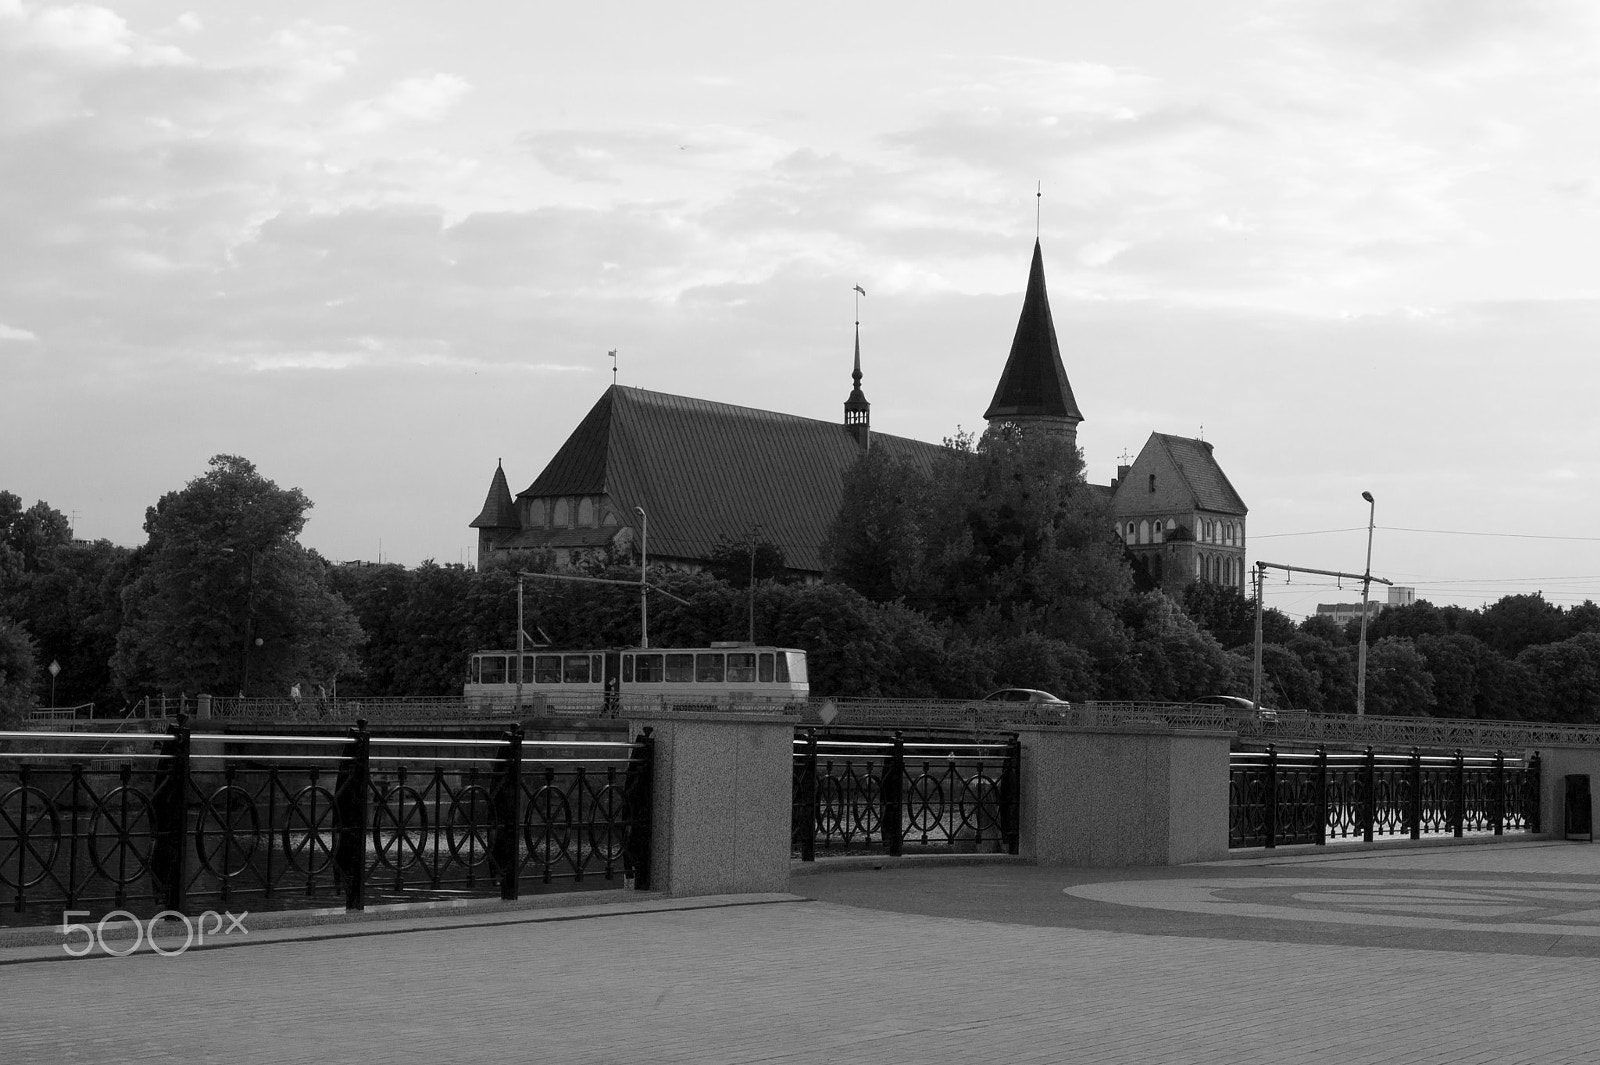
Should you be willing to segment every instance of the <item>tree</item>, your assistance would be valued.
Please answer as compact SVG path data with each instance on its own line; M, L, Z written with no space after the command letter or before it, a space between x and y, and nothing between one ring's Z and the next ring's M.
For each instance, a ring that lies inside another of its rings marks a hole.
M926 476L881 447L870 448L855 460L844 476L840 508L829 528L822 550L830 579L838 580L874 601L887 601L904 596L915 586L925 548L922 516L927 505L931 486Z
M1373 644L1369 651L1367 676L1366 709L1369 714L1388 716L1430 716L1434 706L1433 681L1425 660L1410 639L1402 637L1386 637Z
M1600 721L1600 633L1584 633L1555 643L1527 647L1516 660L1534 675L1547 712L1541 718L1555 721L1586 724Z
M755 538L753 534L750 539L734 541L724 536L711 550L708 567L718 579L739 589L747 589L753 579L757 582L781 579L785 576L786 559L781 547L767 540Z
M29 572L39 569L45 556L57 547L71 542L70 524L65 516L41 500L24 511L19 497L8 491L0 491L0 555L9 556L11 566ZM4 574L8 564L0 561L0 575Z
M1327 713L1355 713L1356 665L1354 651L1318 633L1338 628L1327 618L1311 618L1284 645L1301 663L1314 679L1320 698L1320 705L1305 707ZM1322 621L1328 624L1312 626L1310 621Z
M297 542L311 503L299 489L281 489L241 456L219 455L210 460L208 472L163 497L146 513L147 540L134 564L139 572L123 592L124 620L113 665L120 687L129 692L145 690L283 695L296 683L329 684L352 667L363 634L347 604L330 588L326 562Z
M1468 616L1466 632L1477 637L1507 658L1515 658L1527 647L1561 641L1568 635L1566 620L1560 608L1544 600L1541 592L1530 595L1507 596L1476 614Z
M34 687L37 666L33 641L25 629L9 618L0 617L0 730L15 728L26 712L35 706Z

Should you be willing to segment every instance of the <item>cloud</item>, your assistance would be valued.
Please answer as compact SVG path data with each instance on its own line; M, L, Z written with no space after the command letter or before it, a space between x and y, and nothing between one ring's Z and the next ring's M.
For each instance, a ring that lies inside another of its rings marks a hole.
M362 133L372 133L400 123L431 123L444 119L471 91L471 85L464 79L449 73L435 73L429 75L409 77L396 82L381 96L357 102L349 108L345 123L349 129Z
M6 323L0 321L0 341L37 341L38 337L31 331L7 325Z

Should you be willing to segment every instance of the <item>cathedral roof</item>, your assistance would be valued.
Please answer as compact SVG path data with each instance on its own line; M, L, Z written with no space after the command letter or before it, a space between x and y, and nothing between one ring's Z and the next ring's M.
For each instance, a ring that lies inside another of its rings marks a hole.
M1147 446L1159 446L1163 448L1193 496L1196 509L1228 514L1245 515L1247 507L1215 459L1211 445L1198 439L1159 433L1153 433Z
M753 532L782 548L789 568L821 572L823 539L841 501L843 474L862 452L856 440L842 424L616 385L605 392L537 478L518 498L605 494L624 523L635 522L634 507L643 507L648 517L648 550L651 557L705 558L722 538L738 543ZM871 445L928 472L943 446L874 432ZM518 542L537 532L529 529Z
M1021 417L1051 417L1082 421L1061 357L1047 295L1040 244L1036 240L1023 306L1007 362L992 401L984 416L987 421Z
M483 507L478 517L468 527L493 529L506 528L517 528L520 523L517 517L515 507L502 466L497 463L497 468Z

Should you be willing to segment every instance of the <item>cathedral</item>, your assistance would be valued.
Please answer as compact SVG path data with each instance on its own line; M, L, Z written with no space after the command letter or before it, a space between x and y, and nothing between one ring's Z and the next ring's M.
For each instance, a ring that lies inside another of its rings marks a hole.
M858 326L851 388L839 423L615 385L605 391L527 489L513 496L503 466L497 466L483 508L470 525L479 532L479 566L489 568L515 551L550 551L560 563L609 548L647 552L650 562L686 568L703 567L719 546L764 542L781 547L788 570L815 579L823 573L822 544L841 499L844 474L863 449L876 448L929 472L944 446L872 431L862 377ZM1133 462L1119 466L1111 485L1095 487L1109 495L1117 535L1149 582L1175 594L1196 580L1245 589L1245 505L1203 440L1153 432ZM1036 242L1017 329L985 420L1015 424L1025 432L1059 433L1075 444L1081 414L1062 360L1047 295L1041 246Z

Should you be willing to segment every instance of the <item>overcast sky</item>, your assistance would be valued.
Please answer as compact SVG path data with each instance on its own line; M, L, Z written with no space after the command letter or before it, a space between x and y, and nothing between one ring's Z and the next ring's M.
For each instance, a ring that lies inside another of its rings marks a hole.
M1377 501L1372 570L1443 604L1539 590L1560 604L1600 596L1596 351L1600 351L1600 6L1581 0L1132 0L1022 4L928 3L689 4L280 0L271 4L0 0L0 486L69 513L79 536L139 544L144 508L232 452L316 502L303 540L333 559L472 561L473 529L498 458L520 491L611 382L615 348L621 384L835 420L849 391L853 286L860 284L864 383L876 430L930 440L982 425L1019 313L1043 183L1041 241L1062 354L1086 420L1078 433L1092 479L1104 484L1153 431L1205 436L1249 507L1250 559L1360 572L1371 490ZM1267 601L1297 616L1360 593L1274 577Z

